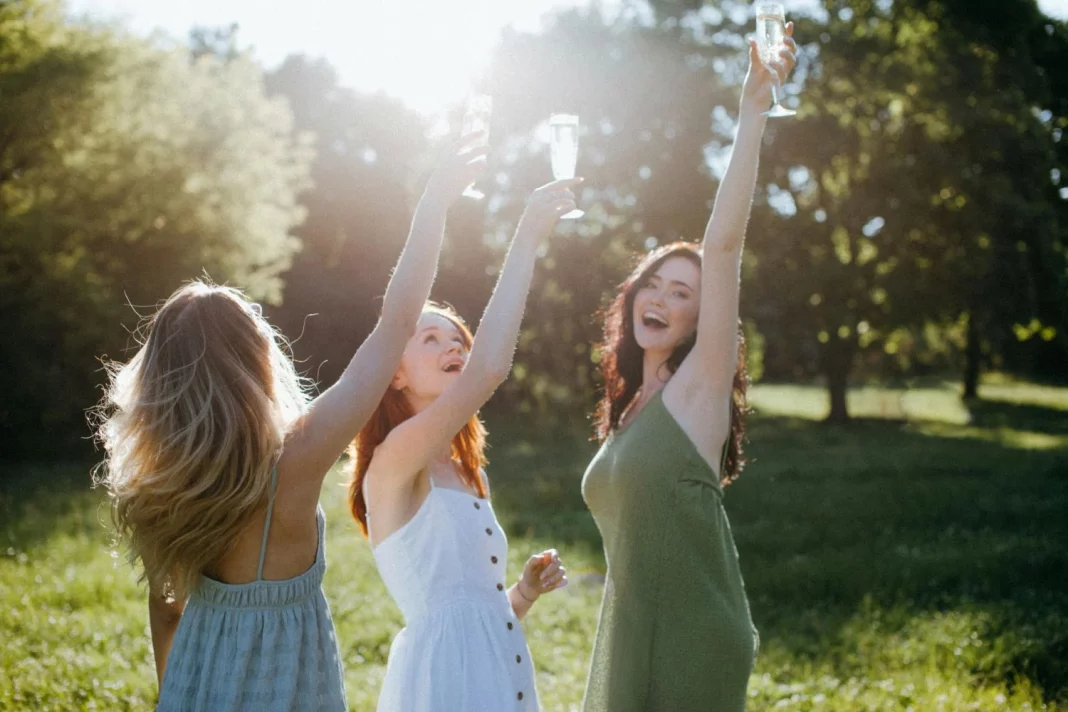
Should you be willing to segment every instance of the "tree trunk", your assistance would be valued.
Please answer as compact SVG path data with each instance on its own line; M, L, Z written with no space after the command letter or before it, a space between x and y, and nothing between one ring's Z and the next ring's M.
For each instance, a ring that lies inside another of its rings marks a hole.
M981 339L976 311L973 307L969 312L966 336L964 383L963 399L973 399L978 397L977 390L980 376L981 364Z
M847 403L847 395L848 377L851 369L853 352L852 344L848 340L832 336L831 340L826 346L823 353L822 363L830 400L830 412L827 418L826 422L834 424L848 423L850 419Z

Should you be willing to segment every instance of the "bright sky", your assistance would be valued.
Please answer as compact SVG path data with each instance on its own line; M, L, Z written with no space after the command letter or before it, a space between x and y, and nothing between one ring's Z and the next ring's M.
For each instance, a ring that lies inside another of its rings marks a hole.
M274 67L291 52L326 58L338 71L344 84L365 91L383 90L419 110L430 112L462 97L471 76L478 72L502 27L510 24L522 29L536 29L545 12L586 2L582 0L305 0L282 4L259 0L67 0L72 11L120 21L143 35L158 29L182 39L194 25L213 27L239 23L239 41L269 67ZM1052 16L1068 19L1068 0L1039 0L1039 5ZM811 0L784 0L788 11L810 4Z

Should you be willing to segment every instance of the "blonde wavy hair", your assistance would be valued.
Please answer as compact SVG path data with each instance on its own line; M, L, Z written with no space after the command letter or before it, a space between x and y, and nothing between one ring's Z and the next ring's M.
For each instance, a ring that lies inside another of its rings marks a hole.
M303 411L308 399L303 380L297 373L288 354L288 344L263 320L258 308L236 290L196 280L177 290L147 321L138 353L127 364L107 363L109 382L104 398L91 415L97 437L106 451L106 460L94 473L94 480L108 489L112 504L112 518L121 539L127 543L130 564L143 564L142 580L169 598L183 600L197 584L202 571L228 551L253 514L266 505L271 472L288 429Z

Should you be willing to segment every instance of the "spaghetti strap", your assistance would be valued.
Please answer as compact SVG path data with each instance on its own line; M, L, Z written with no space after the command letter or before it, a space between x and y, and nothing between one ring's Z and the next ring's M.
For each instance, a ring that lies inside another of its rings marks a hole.
M277 481L277 462L272 468L270 485L268 497L268 502L262 539L257 571L257 581L263 580L263 571L269 531L273 510Z
M157 712L188 712L192 710L253 710L257 712L287 712L311 710L318 712L345 712L348 708L345 698L344 677L335 629L322 586L326 563L324 534L325 520L321 508L316 508L315 522L318 532L318 549L314 563L301 574L287 579L264 579L265 553L280 476L277 463L267 463L270 470L268 497L256 581L243 577L244 583L227 583L203 574L188 598L167 657L166 672L160 688ZM244 565L252 555L246 551Z

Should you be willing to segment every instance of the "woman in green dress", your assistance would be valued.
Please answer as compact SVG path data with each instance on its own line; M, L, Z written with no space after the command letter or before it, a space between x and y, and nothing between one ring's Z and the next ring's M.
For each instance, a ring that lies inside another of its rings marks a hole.
M785 78L794 65L795 44L788 36L780 61L764 66L751 42L749 69L742 92L737 138L700 248L687 242L667 245L646 256L623 284L606 316L601 364L606 388L596 416L602 446L584 474L582 492L602 534L608 566L605 590L585 698L585 712L742 712L757 644L733 538L722 503L723 487L739 475L745 404L744 348L738 330L739 277L742 245L750 209L771 84Z

